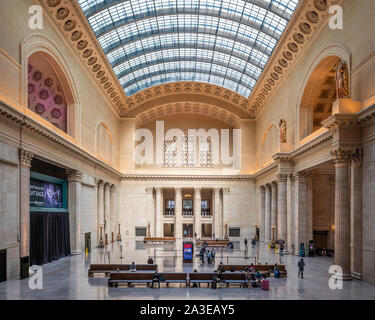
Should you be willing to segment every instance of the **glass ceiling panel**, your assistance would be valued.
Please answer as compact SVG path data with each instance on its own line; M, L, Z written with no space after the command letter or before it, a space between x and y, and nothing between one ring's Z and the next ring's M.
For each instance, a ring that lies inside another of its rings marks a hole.
M237 92L247 98L249 96L300 0L77 0L81 7L101 46L128 96L154 85L174 81L198 81L216 84Z

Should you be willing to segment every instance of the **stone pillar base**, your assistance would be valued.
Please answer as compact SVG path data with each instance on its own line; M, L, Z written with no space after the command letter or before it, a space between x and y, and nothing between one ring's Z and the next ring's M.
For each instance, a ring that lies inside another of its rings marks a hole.
M350 274L345 273L347 274L343 274L342 276L336 275L333 276L334 279L345 281L350 281L354 278L352 278L352 274L348 273Z
M74 255L80 255L82 253L82 249L77 249L75 250L71 250L71 254Z
M351 274L353 279L359 280L363 280L362 274L357 272L354 272L354 270Z

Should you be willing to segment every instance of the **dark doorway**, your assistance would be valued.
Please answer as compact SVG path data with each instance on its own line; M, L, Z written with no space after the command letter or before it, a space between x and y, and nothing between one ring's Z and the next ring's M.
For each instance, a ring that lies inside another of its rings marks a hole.
M255 237L257 237L254 239L258 241L260 237L260 230L258 226L256 228L256 233Z
M7 265L6 258L6 250L0 250L0 282L6 281L6 263Z
M314 231L313 236L314 234L314 238L315 248L319 250L324 248L327 249L328 239L328 231Z
M183 224L183 236L186 237L193 237L193 224Z
M166 223L164 225L164 237L174 237L174 224Z
M85 233L85 252L87 251L89 254L91 251L91 233Z

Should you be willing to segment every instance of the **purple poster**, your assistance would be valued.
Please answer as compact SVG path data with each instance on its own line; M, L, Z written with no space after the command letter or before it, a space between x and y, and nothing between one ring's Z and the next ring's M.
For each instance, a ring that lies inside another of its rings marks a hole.
M30 184L30 207L33 208L37 207L38 208L63 208L62 193L62 185L53 183L40 181L41 180L31 179Z

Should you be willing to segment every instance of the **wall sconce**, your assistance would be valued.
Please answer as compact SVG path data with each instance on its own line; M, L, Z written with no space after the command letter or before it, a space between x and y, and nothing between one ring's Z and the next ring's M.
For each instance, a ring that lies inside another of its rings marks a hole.
M335 227L334 223L331 227L331 230L334 231L335 231Z

